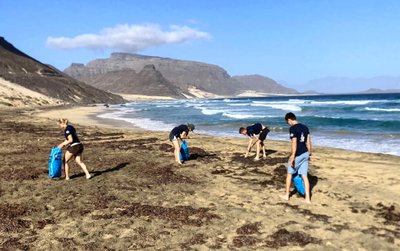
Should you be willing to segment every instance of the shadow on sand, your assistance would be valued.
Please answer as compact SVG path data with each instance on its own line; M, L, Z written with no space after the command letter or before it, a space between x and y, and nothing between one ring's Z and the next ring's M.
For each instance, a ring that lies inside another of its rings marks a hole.
M123 168L124 168L129 164L131 163L127 162L123 162L125 163L121 163L114 167L110 168L100 171L91 171L90 173L92 176L92 180L95 177L102 175L102 174L111 172L118 171ZM80 174L75 174L70 177L70 179L71 179L83 176L86 175L83 173L78 173Z
M315 176L308 174L308 177L310 185L310 198L312 198L312 192L313 188L317 185L318 181L318 177L316 176ZM289 194L289 198L290 197L296 194L297 194L302 197L305 197L301 195L297 192L296 188Z

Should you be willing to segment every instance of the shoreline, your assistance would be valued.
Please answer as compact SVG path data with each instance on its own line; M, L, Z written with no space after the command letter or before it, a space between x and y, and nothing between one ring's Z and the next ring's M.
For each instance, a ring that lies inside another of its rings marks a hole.
M86 126L91 126L108 128L113 129L121 129L144 130L130 123L119 120L103 118L97 116L102 114L107 113L113 110L113 108L109 108L103 105L97 105L95 106L78 106L67 108L57 108L45 111L40 110L33 112L35 116L53 119L55 121L60 118L67 118L70 122L74 124L78 124Z
M113 111L113 108L110 108L103 105L98 105L94 106L76 106L68 108L56 108L49 111L43 111L35 112L36 116L45 117L51 118L57 120L61 115L67 118L71 123L84 125L87 126L92 126L108 128L113 129L126 129L136 131L145 131L157 133L165 133L168 131L157 131L145 129L137 126L133 124L122 120L105 118L98 117L98 115L108 113ZM369 154L374 154L391 156L400 157L399 155L393 154L376 152L360 151L343 148L329 146L325 146L317 145L313 144L313 148L323 148L340 151L347 151L356 153ZM278 142L280 143L289 142L289 140L285 140L273 139L267 138L267 142ZM218 136L220 138L245 139L240 136ZM211 137L214 135L205 133L201 134L195 132L196 135L202 135ZM145 99L137 100L134 101L142 101Z

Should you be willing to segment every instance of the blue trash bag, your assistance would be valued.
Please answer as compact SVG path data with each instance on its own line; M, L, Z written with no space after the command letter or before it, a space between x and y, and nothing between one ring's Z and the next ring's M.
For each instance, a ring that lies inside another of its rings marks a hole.
M303 196L305 195L305 191L304 184L302 177L296 172L293 176L293 182L296 189L298 193L302 195Z
M187 144L185 140L183 140L181 145L180 154L180 159L181 161L185 161L189 160L189 150Z
M60 149L57 147L53 147L50 154L48 163L49 177L52 178L56 178L61 177L62 169L62 149Z

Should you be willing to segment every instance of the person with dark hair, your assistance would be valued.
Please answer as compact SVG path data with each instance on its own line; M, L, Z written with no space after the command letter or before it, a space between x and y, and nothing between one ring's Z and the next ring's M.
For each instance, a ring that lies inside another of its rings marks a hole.
M63 161L65 172L65 179L68 180L70 179L69 174L69 168L68 161L74 157L76 163L81 167L85 174L87 180L92 177L88 171L86 166L83 162L83 152L84 148L82 143L80 142L75 129L73 126L68 124L68 120L64 118L58 120L59 127L64 129L64 135L66 140L59 144L58 147L60 149L67 146L67 149L63 159Z
M291 181L292 183L292 176L297 172L302 178L304 183L305 195L305 203L311 203L310 196L310 186L308 178L308 165L311 154L311 138L310 133L308 127L298 122L296 118L295 114L290 112L285 115L285 119L287 123L290 127L289 131L291 142L291 154L288 162L285 194L279 196L285 200L289 200Z
M181 160L180 159L180 151L181 147L182 139L188 138L189 132L192 132L195 128L196 127L192 124L188 124L186 125L182 124L172 129L169 135L169 139L172 143L174 147L174 154L175 160L178 164L182 164Z
M253 146L256 145L256 156L253 160L259 160L260 148L262 148L263 154L263 158L266 158L266 154L264 141L266 138L270 130L266 127L264 127L261 123L257 123L252 125L245 128L244 127L240 127L239 132L240 134L249 136L249 142L246 153L245 154L245 158L247 158Z

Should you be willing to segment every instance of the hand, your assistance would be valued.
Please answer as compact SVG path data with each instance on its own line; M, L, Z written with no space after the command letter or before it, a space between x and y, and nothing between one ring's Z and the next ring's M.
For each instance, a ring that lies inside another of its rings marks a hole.
M295 160L295 156L293 156L291 155L289 159L289 164L290 162L291 167L295 167L294 166L295 162L294 164Z
M61 149L63 148L64 144L62 143L58 145L58 148Z

